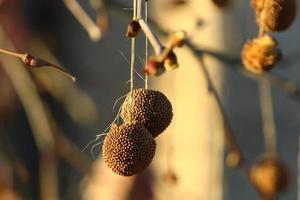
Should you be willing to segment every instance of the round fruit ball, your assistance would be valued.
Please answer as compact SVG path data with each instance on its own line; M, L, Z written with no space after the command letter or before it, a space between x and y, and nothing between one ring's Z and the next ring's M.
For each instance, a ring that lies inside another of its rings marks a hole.
M276 40L269 35L266 35L259 37L249 41L244 45L241 55L242 61L244 65L245 68L250 71L258 74L267 71L271 70L276 63L281 59L281 53L279 49L277 48L277 44Z
M107 135L104 140L102 151L104 160L108 167L112 169L113 172L119 175L126 176L130 176L145 169L151 162L155 154L156 144L152 136L149 131L140 124L136 123L137 124L125 124L118 126L114 126Z
M168 127L171 122L173 116L172 107L171 103L166 96L162 93L158 91L150 90L142 88L143 89L136 89L129 93L126 98L123 104L120 116L121 116L125 123L141 123L145 128L149 130L151 134L155 137L161 133Z
M267 199L271 199L279 192L281 192L286 189L286 188L288 184L288 170L286 166L275 156L273 156L268 155L262 157L257 164L252 167L250 171L250 179L251 181L263 197Z

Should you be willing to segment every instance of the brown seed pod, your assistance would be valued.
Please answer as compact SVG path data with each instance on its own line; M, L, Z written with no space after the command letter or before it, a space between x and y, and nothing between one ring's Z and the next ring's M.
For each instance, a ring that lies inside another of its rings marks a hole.
M174 51L171 51L168 55L164 61L164 66L166 70L170 70L178 68L179 66L176 54L175 55Z
M170 102L166 96L162 93L158 91L150 90L142 88L133 90L133 92L128 94L122 106L122 110L120 115L125 123L141 123L144 127L148 129L153 136L154 137L158 136L161 133L168 127L173 117L172 106Z
M212 0L213 3L217 6L221 8L227 7L229 5L230 1L231 0Z
M161 75L167 70L164 67L164 62L163 62L159 60L154 57L152 57L148 59L145 69L145 73L149 76L154 76L152 75L157 76Z
M246 69L254 73L261 73L272 69L275 63L276 64L281 58L281 53L279 49L277 47L277 41L269 35L266 35L259 37L249 41L245 43L241 55L242 61Z
M130 38L136 37L139 33L141 29L141 27L138 21L137 20L133 20L129 22L127 29L126 36Z
M256 15L256 20L259 26L264 26L260 28L262 28L266 31L281 31L285 30L290 27L296 17L297 9L296 1L294 0L252 0L252 5L255 11Z
M283 191L287 188L288 182L288 170L286 166L275 156L269 155L265 155L260 159L258 163L251 168L250 173L250 179L251 181L262 196L266 199L273 199L278 192L282 192Z
M151 162L155 154L156 144L152 136L147 129L140 124L136 123L137 124L124 124L117 127L115 126L111 129L107 136L105 137L102 150L105 163L111 168L113 172L119 175L126 176L130 176L145 169Z

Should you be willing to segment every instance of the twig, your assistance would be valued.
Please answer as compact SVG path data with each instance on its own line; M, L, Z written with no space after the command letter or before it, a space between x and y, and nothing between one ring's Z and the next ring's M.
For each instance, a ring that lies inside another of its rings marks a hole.
M140 25L142 30L146 36L153 48L156 55L159 55L161 52L163 48L160 42L155 35L151 30L149 27L149 25L142 19L138 19L138 21Z
M263 126L263 131L265 144L265 148L267 153L276 153L276 130L275 126L273 108L272 101L272 97L270 85L268 81L266 80L261 80L259 83L259 89L260 103L261 111Z
M225 136L224 137L226 146L227 146L229 152L234 152L236 153L239 160L238 161L237 166L242 167L244 166L242 154L233 135L233 130L230 124L226 115L225 110L222 104L221 99L218 94L217 90L214 85L210 76L208 70L204 61L204 57L202 56L200 57L199 58L200 66L203 72L205 78L207 82L209 91L210 91L214 98L221 113L224 125L224 132Z
M93 41L97 41L102 38L102 33L100 29L95 23L88 15L83 9L77 1L78 0L63 0L63 1L66 6L78 21L84 28L88 33L90 37Z
M259 81L257 80L267 79L270 83L270 84L286 94L286 95L295 100L299 102L300 100L300 91L297 86L297 85L290 81L285 79L278 75L274 73L265 73L261 75L257 75L244 70L241 63L240 58L236 57L229 57L225 55L205 49L200 49L194 45L187 39L185 45L189 47L194 53L198 55L198 57L202 56L204 53L214 57L225 63L227 68L231 70L235 71L247 78L252 80ZM116 15L122 18L126 18L130 19L129 13L118 8L123 7L127 7L122 4L114 0L109 0L111 1L107 1L107 5L108 9ZM151 25L152 29L164 36L169 35L164 31L152 20L148 20L147 24ZM294 59L298 59L297 55Z
M143 6L142 1L144 0L137 0L136 5L137 5L136 16L137 19L141 19L142 17L142 4Z
M25 60L27 56L26 54L22 54L7 50L3 49L0 48L0 52L5 54L13 56L22 59L20 60Z
M293 99L299 102L300 100L300 91L297 85L294 83L284 78L277 74L273 73L266 73L259 75L251 73L245 70L242 66L241 62L239 58L233 58L227 57L221 54L216 53L208 50L203 49L199 49L192 44L187 40L185 44L187 46L199 57L203 55L203 54L207 54L216 58L225 63L228 69L235 71L247 78L253 80L258 81L263 80L267 80L271 83L270 84L283 92L288 96Z
M48 62L44 60L33 56L29 54L25 54L17 53L9 50L1 49L0 47L0 53L2 53L8 55L13 56L20 59L26 66L32 68L47 67L51 67L56 70L63 74L69 78L74 82L76 81L76 77L75 77L69 73L66 69L63 68Z
M298 167L297 171L298 175L298 181L297 179L298 185L298 189L297 190L298 196L298 200L300 200L300 136L298 136Z
M149 46L148 39L149 38L145 37L145 62L147 62L149 55L148 55L149 53L149 49L148 44ZM145 1L145 5L144 8L145 6L144 17L145 21L147 24L148 18L148 1ZM148 75L149 74L145 73L145 88L148 89Z

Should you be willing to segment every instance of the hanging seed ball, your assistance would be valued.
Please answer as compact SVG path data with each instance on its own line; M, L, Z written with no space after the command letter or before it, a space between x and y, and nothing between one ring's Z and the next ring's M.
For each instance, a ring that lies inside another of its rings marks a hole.
M147 129L140 124L136 123L137 124L125 124L118 126L114 126L107 135L104 140L103 147L102 151L104 160L108 167L112 169L113 172L119 175L126 176L130 176L145 169L151 162L155 153L156 144L152 136Z
M165 130L169 125L173 117L172 106L170 102L166 96L162 93L158 91L151 90L140 88L141 89L136 89L132 91L132 95L130 92L127 96L122 106L122 110L120 115L125 123L141 123L145 128L149 130L153 137L157 136Z
M250 171L250 179L251 181L263 197L267 199L271 199L279 192L281 192L286 189L286 188L288 184L288 170L286 166L275 156L273 156L268 155L262 157L257 164L252 167Z
M267 31L281 31L285 30L290 27L296 17L297 9L296 1L294 0L252 0L252 5L255 10L257 23L261 26L262 25L266 32Z
M281 58L281 53L279 49L277 47L277 41L269 35L266 35L259 37L249 41L245 43L241 55L242 61L246 69L254 73L261 73L272 69L275 63L276 64Z

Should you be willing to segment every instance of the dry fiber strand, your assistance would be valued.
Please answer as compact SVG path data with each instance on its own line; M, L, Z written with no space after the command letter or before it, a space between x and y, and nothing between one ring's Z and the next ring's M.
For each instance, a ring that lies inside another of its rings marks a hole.
M119 175L126 176L130 176L145 169L151 162L155 154L156 144L152 136L147 129L140 124L136 123L137 124L125 124L118 126L114 125L104 140L103 149L103 156L104 160L108 167L112 169L113 172Z
M294 0L252 0L252 5L255 11L257 24L266 31L281 31L285 30L290 27L296 17L297 9L296 1Z
M264 198L269 199L273 199L278 192L281 192L286 189L286 188L288 184L288 170L286 167L277 157L273 156L263 156L256 165L253 166L250 171L250 179L251 181Z
M161 133L168 127L171 122L173 115L172 106L170 102L166 96L162 93L158 91L151 90L140 88L141 89L136 89L129 93L126 98L122 106L121 116L125 123L141 123L145 128L149 130L151 134L155 137Z
M246 69L254 73L261 73L272 69L275 63L276 64L281 58L281 53L279 49L277 47L277 41L269 35L265 35L263 36L262 36L246 42L241 53L242 61Z

